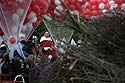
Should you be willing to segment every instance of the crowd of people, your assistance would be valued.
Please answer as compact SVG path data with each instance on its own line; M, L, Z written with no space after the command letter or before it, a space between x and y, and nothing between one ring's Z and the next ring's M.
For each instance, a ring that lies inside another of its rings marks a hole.
M25 40L20 41L19 43L14 46L18 48L9 51L8 46L4 43L5 42L1 43L0 48L0 74L13 74L13 79L16 75L24 73L27 76L25 77L26 83L29 83L28 80L29 82L29 78L30 68L36 67L34 69L38 72L39 70L36 57L39 55L43 58L45 59L45 63L50 64L54 62L55 60L56 62L57 56L57 49L56 45L50 35L48 31L45 31L45 32L41 38L40 37L38 42L37 36L33 36L27 41L23 41ZM71 39L71 45L77 46L77 45L73 39ZM35 79L36 81L36 77L37 78L39 73L37 73L35 72L35 74L32 76L36 76ZM20 48L17 47L19 46ZM59 48L58 51L60 50ZM19 52L20 51L22 52Z
M54 62L56 59L57 58L56 53L56 49L55 44L51 38L49 33L47 30L42 37L41 37L39 42L35 42L34 39L32 39L26 42L27 41L22 40L20 43L21 48L17 49L14 49L12 54L11 52L11 59L10 56L8 46L3 42L2 44L1 42L0 49L0 74L13 74L13 80L15 76L22 73L26 73L24 74L27 75L25 78L28 81L27 82L25 83L29 83L28 80L27 79L30 79L27 77L28 75L30 71L31 65L37 64L35 63L31 64L31 62L28 62L29 57L33 56L35 59L37 55L40 54L42 56L44 56L47 61L48 64L49 62L49 64ZM25 56L21 57L23 56L19 53L21 52L17 52L21 49L22 51L21 53ZM42 53L39 53L40 51Z

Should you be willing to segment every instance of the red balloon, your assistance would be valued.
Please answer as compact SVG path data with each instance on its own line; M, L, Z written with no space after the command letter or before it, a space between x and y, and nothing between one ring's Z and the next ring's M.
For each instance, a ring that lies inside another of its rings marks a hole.
M98 4L102 3L102 0L97 0Z
M6 0L0 0L0 3L2 3L6 2Z
M106 5L105 3L105 8L108 9L112 6L108 3Z
M69 1L73 4L74 4L78 1L74 0Z
M75 10L75 6L73 5L69 5L69 9L71 10Z
M52 10L48 12L52 15L50 16L55 16L54 11L55 10Z
M24 21L24 24L28 23L29 21L28 17L26 17Z
M86 14L85 10L87 9L83 9L82 11L82 15L85 15Z
M86 2L86 0L82 0L81 5L85 4Z
M94 10L98 10L98 8L99 10L98 5L92 5L92 8L90 9Z
M48 7L48 2L45 0L38 0L38 3L37 3L41 9L48 9L49 5Z
M70 3L70 1L68 0L64 0L65 4L69 5Z
M4 33L0 27L0 36L3 36L4 34Z
M97 10L93 10L92 13L92 15L96 16L98 13L98 11Z
M15 37L11 37L9 40L10 43L12 44L16 43L16 38Z
M102 0L102 3L108 3L108 0Z
M97 0L90 0L90 3L93 5L97 5L97 3L98 5Z
M31 7L28 9L27 15L31 13L33 11Z
M47 10L46 9L42 9L41 11L41 15L47 14Z
M88 15L91 15L92 14L90 9L86 8L85 12L87 16Z
M7 6L5 7L11 7L15 5L16 5L18 4L14 1L12 0L8 0L10 1L7 1L5 5Z
M54 4L50 6L53 10L56 8L56 5Z
M121 6L119 4L116 9L116 10L120 11L118 10L121 10Z
M102 12L101 8L100 10L99 8L98 13L101 14Z
M38 17L37 15L37 19L38 21L42 19L43 18L39 15Z
M32 8L32 6L37 4L35 0L32 0L30 7L31 6Z
M33 23L34 28L38 28L37 27L40 23L42 21L35 21L37 22Z
M91 8L92 6L92 4L90 3L88 3L87 8Z
M79 2L75 3L75 8L78 10L82 9L81 8L81 4L82 3Z
M32 8L32 9L35 13L40 14L41 12L41 10L39 6L38 5L34 5Z
M121 5L123 2L123 0L114 0L116 4L117 3L119 5Z

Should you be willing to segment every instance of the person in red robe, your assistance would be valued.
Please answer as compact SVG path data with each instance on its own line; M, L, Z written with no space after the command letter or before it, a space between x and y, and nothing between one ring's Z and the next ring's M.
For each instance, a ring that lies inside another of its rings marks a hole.
M40 46L42 50L42 55L46 55L50 61L53 61L51 62L55 61L56 55L56 53L55 44L49 36L49 32L47 31L43 34L45 35L41 37L40 42Z

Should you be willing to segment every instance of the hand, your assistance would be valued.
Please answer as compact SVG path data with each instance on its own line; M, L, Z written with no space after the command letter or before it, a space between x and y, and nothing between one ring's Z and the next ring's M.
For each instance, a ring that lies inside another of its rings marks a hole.
M55 49L57 49L53 46L50 48Z
M52 51L54 49L50 47L49 49Z
M2 62L2 58L0 58L0 65Z

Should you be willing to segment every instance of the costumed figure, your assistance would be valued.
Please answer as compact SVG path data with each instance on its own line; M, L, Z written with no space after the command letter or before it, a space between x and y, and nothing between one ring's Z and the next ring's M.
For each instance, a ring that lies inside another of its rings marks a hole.
M49 32L46 31L44 34L45 35L41 37L40 42L40 46L42 49L42 55L44 55L48 57L48 58L51 62L55 61L56 57L56 52L55 45L51 38L49 36Z

